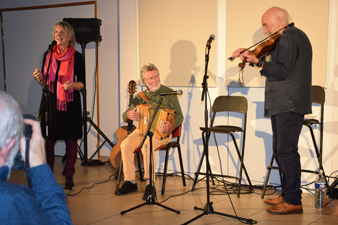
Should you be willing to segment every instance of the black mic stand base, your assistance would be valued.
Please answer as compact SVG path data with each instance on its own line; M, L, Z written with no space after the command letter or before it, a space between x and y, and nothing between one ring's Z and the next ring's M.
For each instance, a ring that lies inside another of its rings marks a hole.
M123 215L128 212L141 207L145 205L156 205L169 210L175 212L176 214L180 214L180 211L176 210L173 209L163 205L157 202L156 201L154 197L152 196L154 195L149 195L145 203L143 203L127 210L123 211L122 210L120 214Z
M206 203L205 207L203 209L195 206L194 208L195 210L199 210L203 211L203 213L190 220L183 224L188 224L205 215L211 214L215 214L228 217L237 219L242 221L246 221L246 224L253 224L253 220L251 219L247 219L222 213L214 211L213 207L212 206L213 202L208 202L210 203Z

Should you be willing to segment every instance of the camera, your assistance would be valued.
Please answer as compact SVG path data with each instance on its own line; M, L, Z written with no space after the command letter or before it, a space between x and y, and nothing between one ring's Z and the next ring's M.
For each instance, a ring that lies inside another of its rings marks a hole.
M26 148L25 155L26 161L23 160L20 150L18 152L14 160L14 163L12 167L12 170L24 170L29 168L29 142L31 138L32 133L32 129L31 125L26 125L25 123L24 128L24 133L26 141ZM33 115L27 114L23 114L23 118L25 119L29 119L36 120L36 119Z

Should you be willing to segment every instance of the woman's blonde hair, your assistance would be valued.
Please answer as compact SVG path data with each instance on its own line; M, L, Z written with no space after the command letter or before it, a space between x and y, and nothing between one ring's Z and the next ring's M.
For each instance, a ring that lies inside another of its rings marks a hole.
M53 30L53 41L54 39L55 29L59 26L60 26L64 29L65 29L66 32L68 32L69 39L70 39L68 44L73 46L75 49L76 40L75 33L73 28L69 23L64 21L59 21L61 22L56 23Z

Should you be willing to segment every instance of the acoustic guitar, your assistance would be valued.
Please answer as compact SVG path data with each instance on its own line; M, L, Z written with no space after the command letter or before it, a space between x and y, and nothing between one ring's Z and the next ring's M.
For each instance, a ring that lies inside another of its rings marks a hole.
M120 164L121 158L121 150L120 146L122 141L135 129L135 126L133 126L133 121L129 121L128 124L128 126L123 126L117 129L116 134L118 141L114 146L111 151L110 156L110 161L112 165L114 168L118 168ZM130 105L134 97L134 93L136 92L136 82L133 80L131 80L128 85L129 99L129 105Z

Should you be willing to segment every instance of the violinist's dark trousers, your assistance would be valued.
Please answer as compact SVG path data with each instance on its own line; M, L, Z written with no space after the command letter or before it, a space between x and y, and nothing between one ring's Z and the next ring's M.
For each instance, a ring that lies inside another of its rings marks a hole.
M282 173L282 192L281 196L283 197L285 202L294 205L301 205L301 194L302 192L300 188L301 180L301 171L300 156L298 152L298 143L301 130L303 125L304 115L296 114L298 113L289 112L276 115L271 117L272 128L273 134L273 151L277 164L279 168Z

